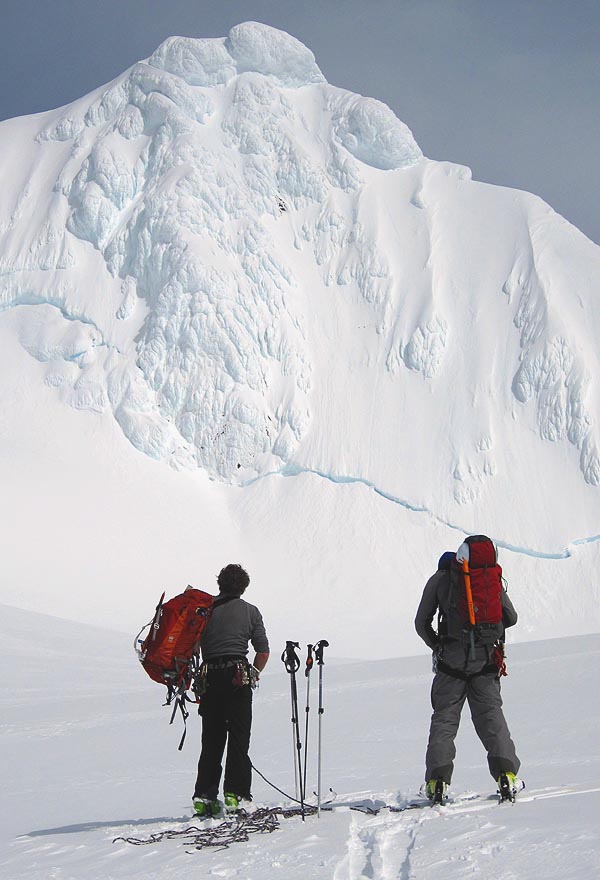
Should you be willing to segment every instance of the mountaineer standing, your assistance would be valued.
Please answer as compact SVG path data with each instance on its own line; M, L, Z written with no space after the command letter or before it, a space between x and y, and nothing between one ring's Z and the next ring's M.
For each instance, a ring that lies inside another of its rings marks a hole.
M251 580L241 565L231 564L221 570L217 578L220 592L200 641L203 662L201 669L204 692L199 703L202 720L202 745L193 800L195 812L201 817L219 814L221 807L217 798L222 772L222 759L226 747L226 757L223 792L225 810L237 811L241 800L251 800L251 763L248 755L252 720L252 691L269 658L269 645L261 614L258 609L241 598ZM250 642L256 654L251 665L247 659Z
M498 565L495 546L487 536L469 536L456 553L444 553L438 564L438 569L426 584L415 619L416 632L432 650L435 674L431 690L432 714L426 758L426 793L431 803L443 803L451 780L456 752L454 743L464 702L468 701L475 730L487 752L489 771L497 783L501 800L512 800L524 784L516 778L520 765L502 708L500 678L507 673L504 658L504 631L517 622L517 614L502 583L502 568ZM437 633L431 624L437 611Z

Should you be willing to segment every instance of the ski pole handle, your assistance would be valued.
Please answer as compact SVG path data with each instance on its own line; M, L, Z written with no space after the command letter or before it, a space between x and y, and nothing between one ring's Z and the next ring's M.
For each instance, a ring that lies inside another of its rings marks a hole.
M307 654L305 670L305 676L307 677L309 676L313 666L313 645L308 643L307 648Z
M281 655L281 659L285 666L287 672L291 674L295 674L301 665L300 660L295 649L299 648L299 642L286 641L286 647Z
M314 646L314 654L317 662L321 667L324 663L323 652L326 647L329 647L329 642L323 639L317 642Z

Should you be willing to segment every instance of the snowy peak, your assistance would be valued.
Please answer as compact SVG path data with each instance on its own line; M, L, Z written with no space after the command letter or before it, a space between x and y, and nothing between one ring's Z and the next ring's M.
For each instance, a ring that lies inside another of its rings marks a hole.
M227 478L262 454L288 458L307 419L306 393L311 368L301 323L288 292L299 283L265 223L291 209L320 207L336 189L355 192L361 185L360 167L345 150L380 168L413 164L421 155L407 128L381 103L329 88L298 95L299 87L325 83L311 52L291 36L253 22L233 28L227 40L169 39L144 63L140 63L99 93L53 116L36 137L40 144L61 142L69 146L51 190L64 197L52 206L37 240L48 240L43 263L32 261L31 268L68 269L91 258L85 251L75 258L73 239L93 244L108 271L101 286L114 289L121 278L115 317L122 322L139 312L140 298L150 306L138 338L136 368L124 371L111 321L98 316L97 294L89 290L75 307L72 292L53 292L49 301L72 319L83 309L92 331L79 365L94 359L98 328L105 349L108 387L86 394L96 407L111 406L125 433L139 449L153 456L175 455ZM314 234L306 225L300 234L321 248L333 227L345 222L344 238L360 239L362 232L321 207ZM366 294L371 283L366 259L362 269ZM53 338L40 352L43 357L58 344ZM272 403L265 403L267 389L275 392ZM29 249L42 253L36 241ZM179 434L168 428L173 420Z
M464 166L425 160L409 129L384 104L326 84L310 50L284 32L251 21L234 27L226 39L198 40L174 36L109 85L61 110L1 125L4 207L0 217L0 303L25 349L45 366L48 389L73 408L112 413L131 444L149 456L242 484L277 473L310 472L332 480L358 482L411 509L428 510L439 522L491 533L508 544L554 548L596 534L600 513L600 439L596 413L600 411L599 311L600 251L534 196L475 183ZM546 515L576 480L583 502L577 509Z
M122 137L130 139L168 122L174 134L189 130L189 122L205 123L219 111L214 101L201 91L227 85L242 74L248 74L232 96L238 111L248 110L269 116L275 109L270 106L271 98L277 104L276 89L296 89L317 84L327 84L310 50L292 36L265 25L248 22L233 28L226 39L169 38L144 62L139 63L100 94L83 115L74 115L70 108L38 136L44 140L69 140L75 138L88 126L94 127L110 122ZM379 168L403 167L419 160L422 155L410 132L387 106L376 100L336 90L339 94L329 105L332 137L358 158ZM268 78L271 88L265 87L264 78ZM249 144L239 144L250 153Z
M197 39L178 37L171 37L161 44L148 61L150 65L180 77L190 85L209 87L225 84L239 73L254 72L267 76L275 77L283 87L294 88L325 81L312 52L293 36L260 23L247 22L232 28L226 39Z

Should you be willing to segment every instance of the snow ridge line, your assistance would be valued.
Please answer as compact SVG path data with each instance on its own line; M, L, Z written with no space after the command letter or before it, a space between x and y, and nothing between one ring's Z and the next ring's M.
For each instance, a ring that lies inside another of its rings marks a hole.
M473 531L465 527L445 520L426 507L420 506L398 497L381 488L366 478L353 476L330 474L293 463L288 463L280 469L263 474L243 482L239 484L241 488L247 488L263 480L274 476L293 477L305 474L313 475L337 485L344 484L360 484L370 489L383 499L415 513L422 513L427 514L438 523L462 534L469 534ZM498 547L513 553L539 559L550 560L563 560L573 557L572 547L600 542L600 534L571 540L563 551L543 551L519 546L491 536Z

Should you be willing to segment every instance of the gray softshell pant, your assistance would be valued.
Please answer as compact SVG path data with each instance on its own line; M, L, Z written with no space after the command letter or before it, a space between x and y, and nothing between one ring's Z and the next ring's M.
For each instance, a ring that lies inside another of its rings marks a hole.
M432 714L426 758L426 780L441 778L447 783L451 782L456 751L454 743L458 730L462 709L466 698L469 705L472 720L477 734L487 752L488 764L491 775L495 780L503 772L518 773L520 763L503 712L499 677L492 674L479 675L466 681L439 671L435 674L431 692ZM466 650L460 643L444 646L443 659L447 665L463 670L469 674L482 668L488 661L488 650L483 646L477 646L475 658L469 659L465 666Z

